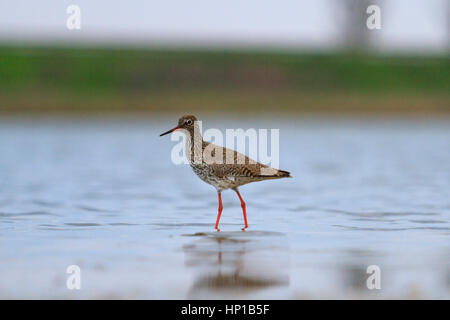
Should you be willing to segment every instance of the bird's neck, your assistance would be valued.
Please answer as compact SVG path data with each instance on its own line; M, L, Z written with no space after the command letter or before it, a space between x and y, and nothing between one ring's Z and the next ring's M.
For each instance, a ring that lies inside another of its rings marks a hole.
M186 132L186 140L185 138L186 146L186 156L190 164L197 164L202 163L203 159L203 140L200 129L197 125L194 130L190 130Z

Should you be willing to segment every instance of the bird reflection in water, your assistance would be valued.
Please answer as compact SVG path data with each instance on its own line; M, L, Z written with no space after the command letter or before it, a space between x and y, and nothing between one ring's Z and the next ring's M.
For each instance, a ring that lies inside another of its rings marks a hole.
M198 233L184 236L195 237L195 241L185 245L183 248L186 255L185 265L194 271L194 281L189 291L188 298L212 298L216 292L221 298L226 297L228 292L230 298L244 297L251 297L256 292L275 289L283 291L289 284L288 261L288 253L285 236L280 233L251 231L246 232Z

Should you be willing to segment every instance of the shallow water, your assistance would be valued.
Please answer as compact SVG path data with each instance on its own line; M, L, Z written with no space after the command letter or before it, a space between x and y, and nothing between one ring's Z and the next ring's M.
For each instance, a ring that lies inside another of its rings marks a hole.
M298 119L205 119L203 128L280 128L280 167L291 172L294 178L253 183L239 189L246 202L250 227L246 232L239 231L243 223L239 200L231 190L223 193L224 208L220 233L213 232L217 209L216 191L199 180L187 165L174 166L169 155L175 142L157 135L176 124L173 118L111 119L0 119L0 298L252 298L450 298L450 119L422 121L315 119L302 117ZM68 290L66 269L70 264L81 267L81 290ZM367 290L368 265L378 265L381 271L381 290Z

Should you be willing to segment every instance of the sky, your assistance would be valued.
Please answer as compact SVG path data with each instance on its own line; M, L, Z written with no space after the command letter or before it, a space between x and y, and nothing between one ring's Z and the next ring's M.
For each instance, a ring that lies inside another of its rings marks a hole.
M232 0L222 1L200 0L167 0L163 1L143 0L132 0L116 2L103 0L0 0L0 42L25 41L38 43L51 42L137 45L214 46L261 46L315 48L331 48L340 44L342 27L337 16L336 8L341 0L270 0ZM376 36L377 46L383 50L447 52L449 48L449 0L384 0L381 13L382 29L378 31ZM70 30L66 28L67 7L72 4L78 5L81 10L81 30Z

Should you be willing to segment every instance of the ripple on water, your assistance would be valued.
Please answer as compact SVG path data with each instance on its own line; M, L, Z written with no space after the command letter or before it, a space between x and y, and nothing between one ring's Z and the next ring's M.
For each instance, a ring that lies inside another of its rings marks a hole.
M439 220L409 220L410 222L424 224L436 224L447 223L447 221Z
M45 207L56 208L61 206L61 203L54 201L49 201L37 199L35 199L31 201L31 203L36 205Z
M89 227L102 226L102 224L94 223L64 223L64 225L79 227Z
M114 226L137 226L140 224L128 223L124 223L118 222L120 223L110 223L107 225Z
M11 218L18 217L23 217L42 216L59 216L59 215L45 211L31 211L29 212L22 212L12 213L0 212L0 217L13 217Z
M335 209L320 209L327 212L344 214L344 215L364 217L388 217L411 216L434 216L439 215L439 213L431 212L396 212L374 211L366 211L368 212L360 211L361 212Z
M393 228L388 228L362 227L354 226L338 225L334 225L332 226L337 227L349 230L370 231L397 231L418 230L433 230L446 231L450 230L450 227L413 227Z
M211 223L148 223L147 225L157 226L159 227L172 228L191 227L207 227L211 226Z
M85 211L94 212L111 213L116 213L120 211L116 210L108 209L96 207L91 206L79 205L76 207Z

